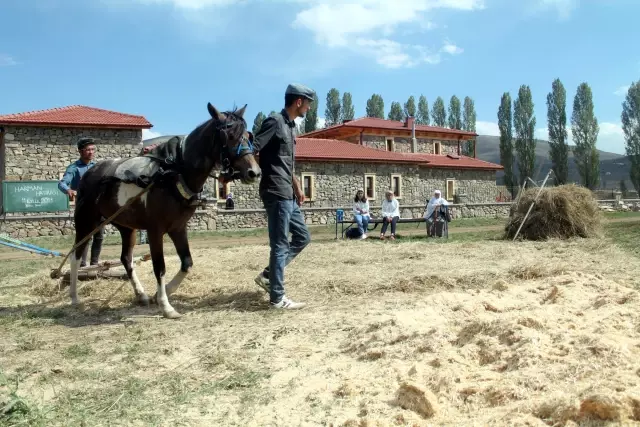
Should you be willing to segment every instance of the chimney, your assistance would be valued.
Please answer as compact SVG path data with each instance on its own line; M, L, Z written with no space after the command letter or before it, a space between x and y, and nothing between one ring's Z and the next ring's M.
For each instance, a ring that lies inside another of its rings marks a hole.
M414 126L414 122L415 120L413 116L407 116L406 120L405 118L405 122L404 126L408 128L413 128Z
M414 153L418 152L417 141L416 136L415 121L414 117L411 116L406 118L406 125L407 127L411 126L411 142L412 152Z

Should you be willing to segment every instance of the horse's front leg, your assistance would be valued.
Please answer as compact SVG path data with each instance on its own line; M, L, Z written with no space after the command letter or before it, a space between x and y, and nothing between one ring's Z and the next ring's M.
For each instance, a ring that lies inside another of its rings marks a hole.
M169 303L165 285L165 265L163 251L163 240L162 242L163 233L156 230L148 230L148 237L154 272L157 280L157 292L154 298L157 302L161 309L164 317L171 319L179 318L181 316Z
M193 265L193 263L190 252L189 247L186 228L178 231L168 233L173 242L181 262L181 266L180 270L169 283L166 288L167 295L173 294L178 288L185 277L187 276L188 272Z

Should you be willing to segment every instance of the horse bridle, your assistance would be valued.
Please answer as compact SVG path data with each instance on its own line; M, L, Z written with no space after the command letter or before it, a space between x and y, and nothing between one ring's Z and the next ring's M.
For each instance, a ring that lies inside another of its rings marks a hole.
M216 128L217 132L221 133L225 133L224 142L220 151L220 162L223 168L220 174L224 181L231 181L240 177L241 176L241 172L234 169L232 165L236 160L246 155L252 154L254 153L253 140L253 134L248 131L249 139L243 134L235 152L231 151L227 143L228 139L226 132L223 128L228 128L233 125L229 123L224 123Z

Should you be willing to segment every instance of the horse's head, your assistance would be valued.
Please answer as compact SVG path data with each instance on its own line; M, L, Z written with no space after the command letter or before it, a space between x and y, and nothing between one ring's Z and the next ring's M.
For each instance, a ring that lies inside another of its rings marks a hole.
M253 182L259 178L261 174L261 170L254 157L253 144L253 135L247 131L247 124L243 117L247 105L238 110L227 112L220 112L209 102L207 107L216 127L216 144L219 149L220 156L219 160L223 168L221 175L221 179L225 181L230 181L235 179L239 179L244 183L249 183Z

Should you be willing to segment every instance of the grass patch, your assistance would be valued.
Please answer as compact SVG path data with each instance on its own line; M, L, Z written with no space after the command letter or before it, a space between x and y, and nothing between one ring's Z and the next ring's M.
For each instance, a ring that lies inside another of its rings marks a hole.
M74 344L64 349L62 353L65 358L76 359L83 359L96 353L87 343L83 343L81 344Z
M634 256L640 256L640 246L638 243L640 240L640 223L614 223L612 224L608 224L604 226L605 237L613 241L617 245L632 253Z

